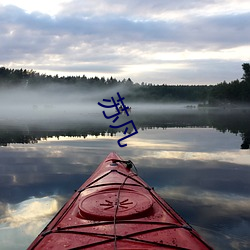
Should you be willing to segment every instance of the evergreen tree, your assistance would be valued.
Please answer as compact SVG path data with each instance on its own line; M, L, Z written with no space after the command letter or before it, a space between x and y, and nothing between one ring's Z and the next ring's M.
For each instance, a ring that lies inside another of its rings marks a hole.
M243 66L242 67L244 72L243 77L242 76L243 81L248 82L250 82L250 64L249 63L245 63L241 65Z

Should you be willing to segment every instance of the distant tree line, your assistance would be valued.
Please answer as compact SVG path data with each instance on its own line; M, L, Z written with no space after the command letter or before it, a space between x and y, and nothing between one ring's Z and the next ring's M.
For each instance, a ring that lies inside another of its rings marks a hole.
M207 105L218 105L230 103L250 103L250 64L245 62L242 66L244 72L241 80L234 80L228 83L225 81L216 85L165 85L154 85L150 83L134 83L130 78L121 80L118 80L112 77L106 79L103 77L92 77L88 78L84 75L80 76L64 76L60 77L57 75L53 76L45 74L41 74L33 70L19 69L11 69L3 67L0 67L0 87L12 87L35 88L43 86L47 86L54 83L80 88L83 91L88 91L94 89L102 90L105 89L111 89L116 87L120 87L127 90L125 94L127 100L134 101L164 102L179 101L201 102Z
M237 80L232 81L229 83L225 82L225 81L221 83L214 86L211 90L209 97L209 103L212 104L228 103L250 103L250 64L245 62L242 66L244 73L241 79L241 81L237 79Z

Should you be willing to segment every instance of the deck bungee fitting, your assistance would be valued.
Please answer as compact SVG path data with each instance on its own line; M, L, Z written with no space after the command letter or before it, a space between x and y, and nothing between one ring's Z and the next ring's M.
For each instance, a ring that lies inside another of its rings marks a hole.
M137 175L137 171L134 165L131 161L125 161L115 153L110 153L91 176L74 194L71 198L37 237L28 249L101 249L105 250L110 249L121 249L125 250L140 249L190 249L194 250L203 249L212 249L190 225L179 215L149 186Z

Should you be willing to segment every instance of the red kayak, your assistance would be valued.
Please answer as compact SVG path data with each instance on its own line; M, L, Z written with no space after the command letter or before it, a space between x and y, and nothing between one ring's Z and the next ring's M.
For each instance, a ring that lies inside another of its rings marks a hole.
M93 174L76 192L32 243L28 249L101 249L105 250L110 249L121 249L125 250L140 249L190 249L194 250L199 249L212 249L188 223L182 218L149 186L132 170L134 166L131 161L125 161L115 153L110 153Z

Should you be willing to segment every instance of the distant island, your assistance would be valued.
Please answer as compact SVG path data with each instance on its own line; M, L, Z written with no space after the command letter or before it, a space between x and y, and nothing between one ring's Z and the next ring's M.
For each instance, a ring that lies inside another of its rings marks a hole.
M124 95L127 100L135 102L139 101L150 102L158 102L162 103L169 102L176 102L180 101L185 102L193 102L200 103L198 107L217 107L221 106L228 107L233 107L239 105L250 105L250 63L242 63L243 75L241 79L237 79L227 83L226 81L213 85L170 85L166 84L158 85L154 85L151 83L134 83L130 78L121 80L118 80L112 77L106 79L103 77L101 78L95 77L88 78L84 75L80 76L64 76L60 77L57 75L53 76L45 74L41 74L33 70L19 69L11 69L3 67L0 67L0 88L13 88L18 87L30 89L34 89L54 84L61 84L69 86L73 88L77 88L81 91L87 92L93 90L101 91L115 88L126 90Z

